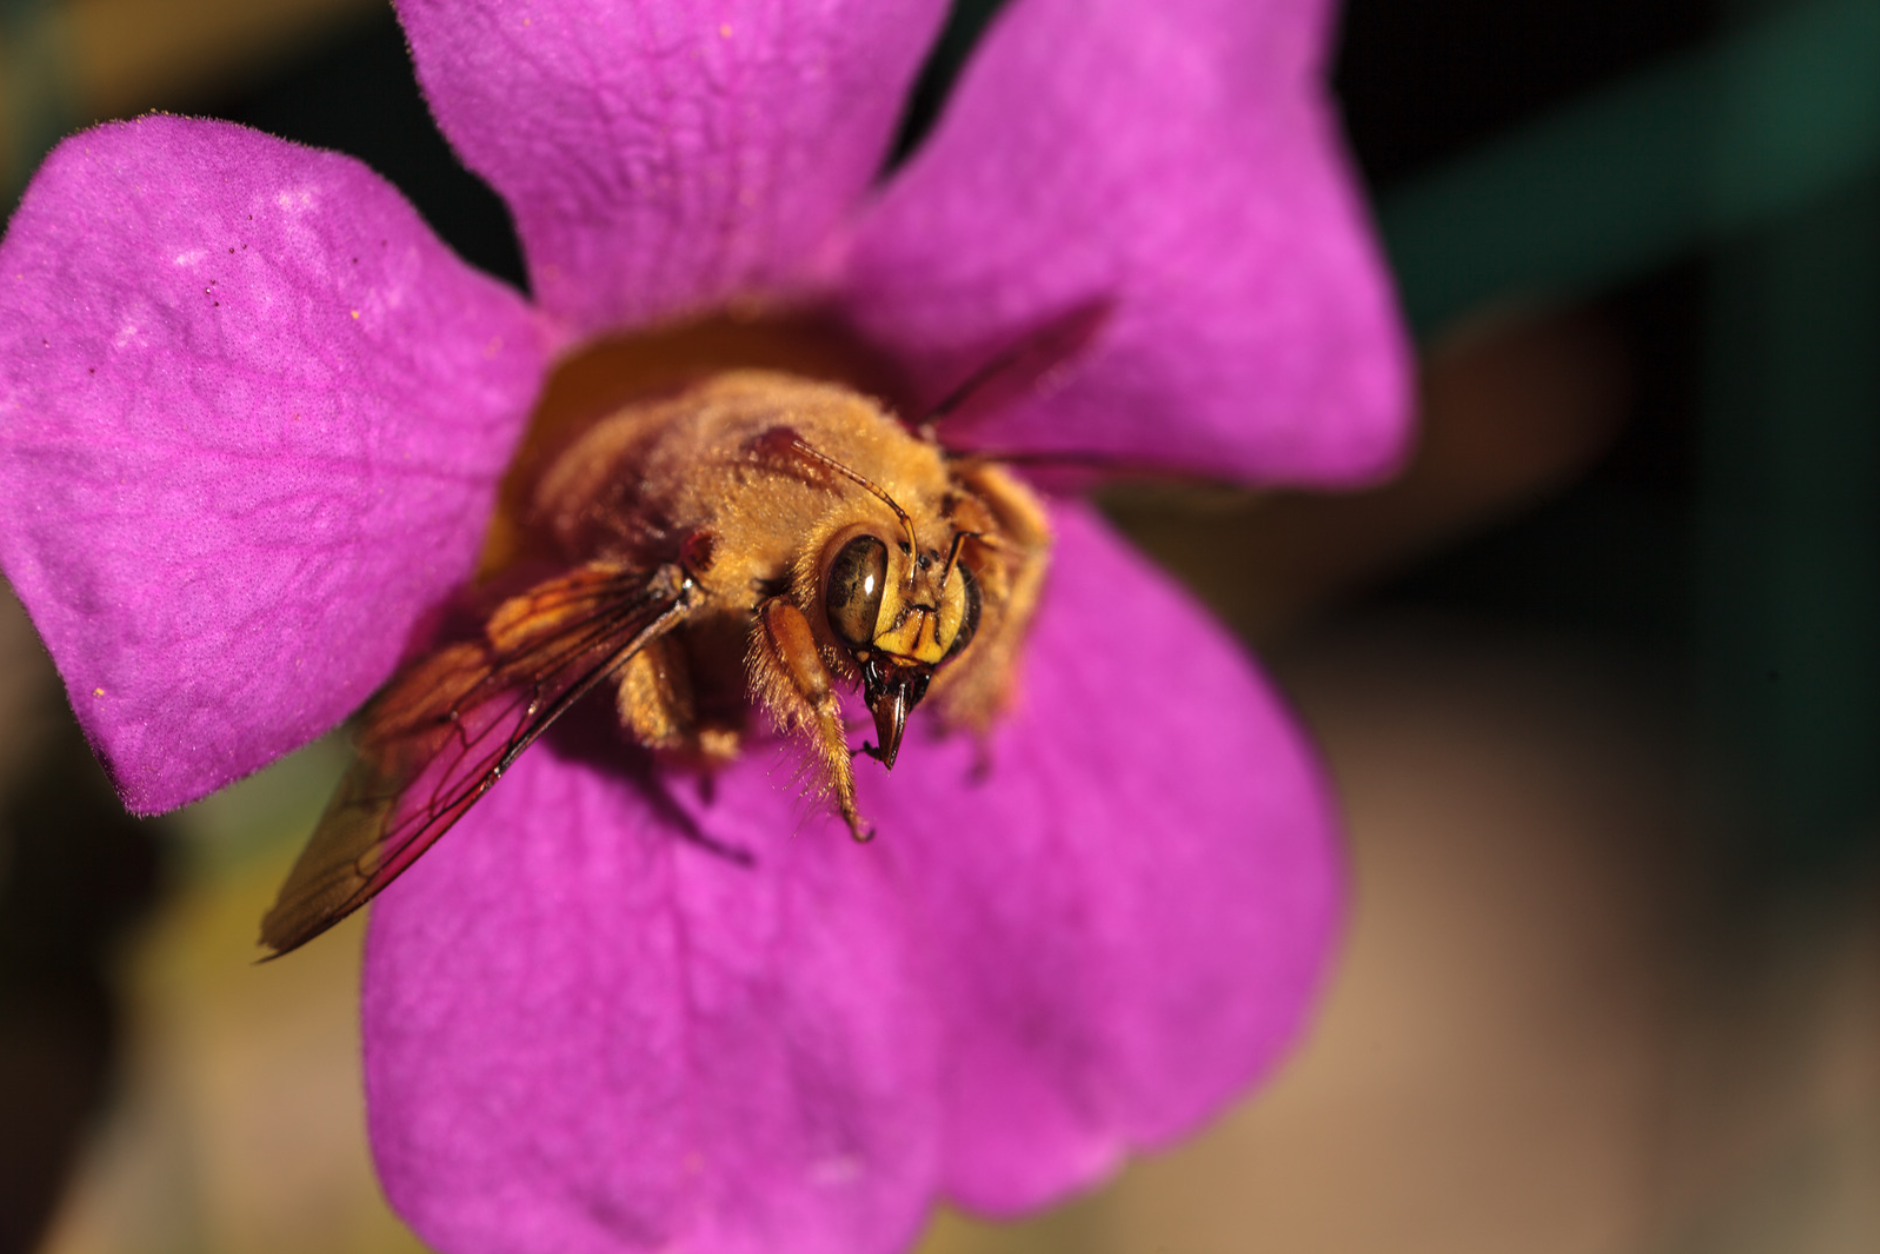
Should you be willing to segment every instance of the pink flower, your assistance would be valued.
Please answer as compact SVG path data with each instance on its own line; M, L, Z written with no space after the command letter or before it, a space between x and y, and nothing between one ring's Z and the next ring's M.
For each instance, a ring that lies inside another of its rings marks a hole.
M1007 450L1070 450L1254 481L1343 483L1387 468L1403 441L1405 353L1318 77L1329 13L1321 0L1017 0L990 31L925 146L882 187L870 184L944 7L940 0L400 0L419 75L445 134L512 207L536 293L534 304L454 259L391 187L355 161L213 122L153 116L76 135L47 160L0 244L0 561L48 643L82 723L131 809L150 814L199 798L333 727L380 685L471 571L502 472L553 362L591 338L750 302L827 308L928 391L1059 310L1102 299L1112 315L1066 385L947 435ZM1269 1068L1300 1029L1338 919L1338 863L1326 784L1283 708L1222 632L1081 506L1059 502L1054 566L1013 714L996 730L983 778L965 741L911 733L893 775L864 768L861 803L883 835L866 848L805 807L772 754L750 753L706 791L604 736L542 743L378 905L370 934L363 1013L371 1132L388 1195L424 1238L447 1250L878 1251L909 1242L937 1196L999 1214L1043 1204L1192 1129ZM677 837L680 810L749 866Z

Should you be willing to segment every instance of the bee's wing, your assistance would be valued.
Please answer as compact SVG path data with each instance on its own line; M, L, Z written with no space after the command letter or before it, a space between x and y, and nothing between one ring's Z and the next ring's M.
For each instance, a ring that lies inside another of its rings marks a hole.
M1087 352L1106 326L1115 306L1109 298L1093 298L1061 309L1036 324L981 362L928 411L919 426L944 427L949 433L973 426L976 421L1019 400L1052 390L1052 378Z
M651 572L595 562L503 602L490 619L484 641L451 645L401 673L364 711L354 761L262 924L261 941L276 956L300 946L367 902L409 866L483 795L524 750L560 715L638 651L679 624L694 606L694 586L675 566Z

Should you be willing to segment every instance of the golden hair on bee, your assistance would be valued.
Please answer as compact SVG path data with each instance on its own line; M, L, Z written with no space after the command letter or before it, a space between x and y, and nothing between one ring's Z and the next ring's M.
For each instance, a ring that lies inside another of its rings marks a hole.
M873 835L856 805L853 758L838 693L859 688L875 729L860 751L893 768L910 712L926 703L947 726L983 734L1009 699L1019 646L1036 606L1051 543L1043 507L1021 483L993 463L951 458L927 433L913 431L871 399L838 385L760 370L722 373L675 394L631 403L592 427L550 465L535 487L534 514L562 569L493 608L480 638L446 645L401 672L363 712L355 760L262 926L262 942L278 955L301 945L368 901L446 831L560 715L591 690L612 684L622 726L647 748L707 771L739 754L752 708L811 748L815 778L858 841Z

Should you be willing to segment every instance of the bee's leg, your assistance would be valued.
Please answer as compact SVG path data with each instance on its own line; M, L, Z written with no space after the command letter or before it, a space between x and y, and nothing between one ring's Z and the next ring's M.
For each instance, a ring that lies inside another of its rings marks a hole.
M621 722L639 743L655 750L675 754L692 764L710 770L736 759L740 739L737 727L701 715L702 698L696 682L688 640L676 634L653 642L623 665L618 677L617 706Z
M1047 515L1035 495L1012 476L992 465L977 465L956 471L956 480L970 495L956 511L955 524L975 532L976 568L986 609L977 637L957 666L943 667L932 694L946 723L984 734L1011 700L1019 652L1038 602L1048 564L1051 537Z
M695 733L697 720L693 686L685 653L670 636L654 642L630 659L618 674L617 707L622 723L642 745L659 750L679 750L689 745Z
M774 597L759 605L748 658L752 687L783 730L805 733L822 764L825 784L833 793L842 817L858 842L873 837L857 812L851 754L847 746L833 678L820 653L807 619L796 605L784 597Z

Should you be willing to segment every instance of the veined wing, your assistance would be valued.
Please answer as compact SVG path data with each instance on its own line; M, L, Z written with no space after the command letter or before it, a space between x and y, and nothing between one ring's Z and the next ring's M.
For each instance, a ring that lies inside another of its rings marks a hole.
M358 909L406 869L472 806L555 719L640 650L679 624L695 608L695 584L675 565L648 572L609 563L591 563L503 602L489 619L483 640L450 645L405 670L366 707L356 742L356 758L262 924L261 943L276 957L298 947Z

